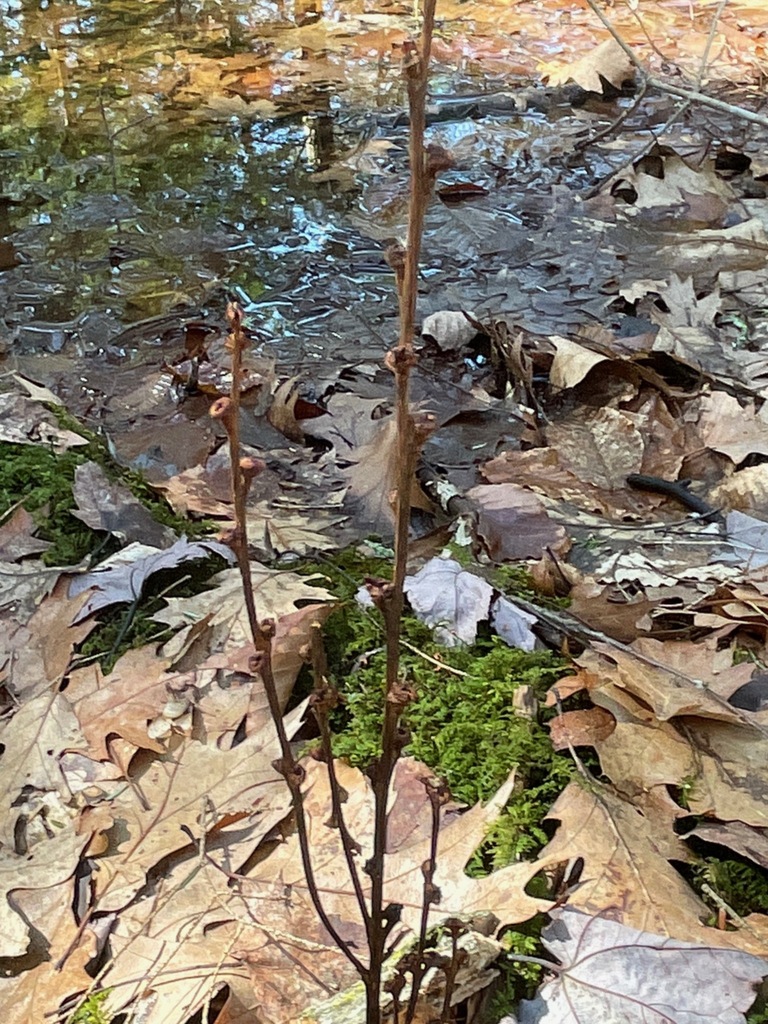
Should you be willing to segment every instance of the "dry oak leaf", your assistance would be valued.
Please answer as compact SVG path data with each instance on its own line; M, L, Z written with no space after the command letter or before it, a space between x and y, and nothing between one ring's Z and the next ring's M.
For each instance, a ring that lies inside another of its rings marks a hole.
M20 915L15 895L20 890L45 891L65 884L73 878L84 850L89 843L90 835L77 835L69 817L65 817L61 825L54 830L49 826L50 836L46 834L25 853L17 854L12 845L4 847L0 859L0 881L3 929L0 941L0 955L5 958L25 956L30 945L35 939L35 932L30 930L29 919ZM67 906L71 906L73 894L69 893L71 897Z
M61 770L60 759L66 749L82 747L85 742L78 721L66 697L59 693L45 693L21 706L15 714L4 721L0 730L0 741L3 745L0 773L3 800L0 806L0 843L13 850L19 841L19 829L23 827L26 812L19 804L18 797L23 792L58 793L65 804L71 795Z
M641 810L606 787L591 782L589 790L578 781L565 788L546 818L560 823L554 837L541 853L541 859L549 861L583 857L584 863L581 885L569 896L569 906L589 914L607 914L627 926L686 941L694 941L716 946L729 946L762 955L766 947L749 931L727 932L702 924L711 917L708 909L669 861L687 862L692 857L684 843L674 834L673 823L679 810L660 801L645 801Z
M641 472L645 448L645 437L636 416L631 413L610 407L597 409L579 408L563 420L546 428L547 442L557 450L561 462L582 481L608 491L626 488L626 476Z
M190 863L174 865L148 900L136 902L119 916L112 938L113 962L102 983L111 988L110 1005L116 1012L130 1004L141 1009L145 1024L183 1024L221 984L231 988L223 1019L230 1022L249 1014L264 1024L284 1024L299 1017L304 1009L357 981L356 973L322 927L308 894L296 837L292 831L264 857L248 859L260 836L252 836L249 849L234 829L225 830L199 871L190 874ZM433 921L462 910L489 909L505 920L521 920L550 905L526 896L524 887L540 865L515 865L484 879L468 879L462 868L507 800L513 780L489 804L458 815L450 806L443 815L436 882L442 887L443 903L432 911ZM390 809L391 828L385 899L404 903L403 934L411 937L418 925L423 884L422 865L429 852L431 808L422 779L432 777L428 769L408 758L396 770ZM362 952L367 942L336 830L328 826L329 792L326 766L312 760L306 763L305 806L317 884L334 926ZM346 794L345 817L352 834L364 846L359 865L370 852L373 806L369 782L361 772L337 761L338 779ZM245 864L237 886L232 886L229 872ZM229 870L216 870L219 861Z
M622 688L648 705L659 720L664 721L683 715L710 718L727 722L740 723L745 721L743 714L728 705L726 701L704 687L700 681L641 654L606 643L596 642L593 647L578 658L577 663L594 675L598 681L595 688L605 685L613 685Z
M290 835L265 858L247 869L238 891L228 890L229 924L216 929L236 941L235 956L250 972L251 997L239 988L223 1018L233 1021L236 1010L248 1005L264 1024L285 1024L296 1019L305 1009L352 985L358 976L320 924L308 894L295 835ZM488 805L474 807L463 815L449 814L440 829L435 883L441 888L442 902L431 909L430 924L437 924L443 917L490 911L504 923L525 920L550 904L527 896L523 888L542 865L518 863L481 879L469 879L463 868L506 801L513 783L512 779ZM307 820L318 886L334 926L361 951L367 942L336 830L328 827L329 790L325 765L309 761L305 789ZM423 787L405 785L401 778L398 790L406 799L404 808L394 804L391 813L399 814L396 844L387 861L385 899L402 904L402 942L414 937L420 919L423 884L422 864L429 854L429 802ZM337 761L340 784L346 793L345 815L350 832L363 847L360 864L369 856L373 825L373 803L369 782L361 772ZM412 763L408 771L429 773L427 769ZM146 1024L158 1024L160 1018L149 1016Z
M700 167L693 167L675 153L661 156L661 174L655 161L659 159L658 155L650 154L647 161L639 161L637 166L622 174L620 181L612 185L613 195L621 185L630 184L637 193L632 205L639 210L662 207L671 208L683 208L690 217L707 222L719 222L728 203L735 197L732 187L716 174L712 162ZM673 303L688 305L692 291L682 286L675 292L676 285L670 284ZM676 279L682 285L681 278Z
M179 685L183 688L187 679L190 687L190 697L200 717L200 729L207 743L225 749L231 746L237 732L245 725L246 731L257 727L268 711L268 703L262 679L252 673L250 661L254 651L252 642L239 645L229 644L230 630L223 625L211 627L208 617L178 634L163 649L163 656L170 656L172 648L177 648L176 641L197 632L189 653L185 649L180 657L183 665L191 667L179 675ZM309 605L279 618L272 644L271 666L280 706L284 709L291 695L296 678L302 666L306 664L305 654L314 623L322 624L334 607L327 603ZM175 692L177 683L170 674L168 680Z
M102 467L93 461L76 467L73 494L79 508L71 513L95 530L105 531L128 543L139 541L152 547L163 548L171 546L177 537L173 530L157 522L146 507L121 483L110 481Z
M222 627L227 634L227 643L236 648L253 642L243 596L239 569L227 569L215 575L210 582L216 589L188 598L167 598L167 607L155 614L154 619L174 627L188 626L206 619L211 627ZM334 601L334 597L325 587L309 585L312 580L323 580L322 576L301 576L293 572L273 569L251 561L251 577L259 620L268 618L279 620L285 615L295 612L297 603L321 603Z
M742 711L743 721L736 723L699 716L694 710L686 718L677 717L671 721L658 721L645 694L633 695L628 689L605 678L596 686L594 675L588 682L591 699L599 706L610 712L616 720L615 729L608 735L593 734L591 738L600 758L602 770L633 799L655 787L677 785L681 779L688 778L691 783L686 799L690 813L715 816L724 820L740 820L756 827L768 827L768 765L765 758L756 755L765 745L765 729L760 729L756 717Z
M72 705L87 743L85 748L90 756L97 760L110 760L109 739L113 736L120 736L136 747L161 753L166 749L165 745L149 735L148 728L151 721L161 714L171 695L171 683L176 691L183 687L182 676L167 672L170 662L157 656L153 645L129 651L119 659L110 673L105 678L98 663L71 671L66 695Z
M29 555L42 553L50 547L52 543L34 536L37 529L37 525L31 515L23 506L18 506L10 518L5 521L0 528L0 562L16 562Z
M308 508L296 507L283 507L270 501L247 506L247 525L248 535L257 553L269 558L288 552L304 556L312 551L328 551L338 546L338 540L332 535L333 528L341 524L347 517L329 514L327 510L319 510L314 506Z
M259 921L249 921L232 890L228 875L207 860L196 870L191 870L189 862L165 871L152 896L128 907L118 916L110 934L111 962L102 982L111 991L105 1007L115 1015L128 1011L135 1019L151 1024L185 1024L225 986L229 987L231 1001L248 998L252 991L249 968L235 955L243 932L259 928ZM244 1019L263 1021L258 1006L252 1006L253 1016ZM274 934L273 939L280 945L284 937Z
M546 77L550 86L563 85L570 81L574 81L588 91L603 94L606 82L619 90L624 82L635 80L635 67L624 50L613 38L605 40L580 59L568 65L545 63L539 65L539 72Z
M21 563L13 562L0 563L0 610L10 609L15 615L28 616L46 595L52 591L62 572L61 568L47 567L40 561L27 560Z
M59 427L53 414L42 403L31 398L14 392L0 393L0 440L20 444L49 444L58 455L70 448L88 444L88 439L79 434Z
M60 970L51 960L40 963L33 968L10 977L0 977L0 1003L3 1007L3 1024L28 1024L42 1019L42 1008L47 1008L55 1015L65 1000L88 991L93 983L93 977L85 971L85 966L93 959L94 950L83 945L71 955Z
M695 837L707 843L725 847L750 860L764 869L768 870L768 829L756 829L736 820L726 823L715 821L701 821L691 831L682 835L683 840Z
M36 698L61 683L71 660L74 647L82 642L97 624L92 621L71 625L87 598L85 594L72 598L67 597L68 581L63 577L56 581L51 593L45 597L25 624L14 627L13 622L6 620L6 637L4 648L7 658L7 685L18 700L23 701Z
M549 722L550 738L555 750L571 749L580 746L596 746L603 739L611 735L616 727L616 721L613 715L602 708L593 708L564 712Z
M764 407L757 413L752 402L742 406L736 398L719 390L700 398L701 414L698 427L703 443L711 449L725 455L738 465L751 455L768 455L768 414Z
M394 522L393 498L396 492L398 479L399 454L397 425L393 416L381 421L373 438L354 452L355 462L342 472L349 485L347 500L360 526L391 535ZM414 478L411 482L410 507L429 511L432 507Z
M641 505L636 493L625 489L615 492L597 487L590 482L583 481L570 469L564 465L557 451L551 448L536 448L525 452L507 451L481 466L481 473L489 483L514 483L556 500L567 501L585 510L617 518L627 515L630 511L637 512Z
M543 944L563 965L545 982L534 1000L521 1003L519 1024L593 1024L605 1020L617 1024L691 1024L702 1019L719 1024L744 1024L743 1012L753 1004L759 984L768 971L768 964L758 957L738 951L678 941L627 926L604 916L591 917L567 906L552 912L552 920L542 933Z
M245 842L234 828L217 840L214 855L190 876L189 863L177 865L167 872L150 899L136 902L120 914L111 937L114 958L105 982L112 990L109 1007L116 1013L129 1006L149 1024L174 1024L186 1021L225 983L230 989L224 1020L238 1019L242 1013L266 1022L275 1019L268 1013L275 1002L286 1005L291 1012L302 1005L302 987L308 984L307 977L327 977L331 986L338 952L325 935L320 943L313 941L318 926L315 911L309 904L306 922L294 932L284 930L295 920L296 901L290 883L281 884L279 877L269 880L264 907L257 914L243 893L253 890L244 871L239 885L233 888L229 872L245 862L257 848L262 835L255 833ZM248 958L250 948L261 941L275 947L275 969L262 972L253 969ZM294 967L285 978L280 975L280 959L285 951ZM330 958L334 966L329 972L324 961ZM217 868L217 860L229 870Z
M184 737L172 752L156 758L132 785L124 787L109 803L116 824L110 848L96 862L94 884L99 910L122 910L144 883L146 873L165 857L191 845L190 833L195 839L215 835L224 842L231 830L247 840L253 850L263 836L289 813L291 802L289 788L271 765L281 752L273 724L269 718L232 750L224 750ZM302 704L284 719L289 738L297 731L306 706Z
M556 351L549 375L553 388L560 390L576 386L587 376L594 366L606 361L606 357L596 353L563 337L557 336L552 336L548 339L555 347Z

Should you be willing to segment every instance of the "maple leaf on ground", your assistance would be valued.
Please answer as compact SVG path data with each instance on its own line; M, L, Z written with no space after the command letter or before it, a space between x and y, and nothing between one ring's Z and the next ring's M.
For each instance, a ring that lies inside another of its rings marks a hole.
M739 951L682 942L630 927L602 916L591 917L568 907L552 911L552 922L541 932L544 945L561 963L553 978L545 982L536 998L520 1005L519 1024L536 1024L544 1020L565 1024L590 1024L609 1020L614 1024L687 1024L704 1019L722 1024L744 1024L744 1013L755 1000L758 985L768 972L768 964L760 958Z
M388 408L388 402L380 398L364 398L348 392L340 392L330 396L326 403L327 416L300 421L301 429L309 436L326 440L333 445L338 456L345 459L356 460L359 449L371 442L378 432Z
M717 286L707 295L698 298L691 277L683 278L673 273L668 283L656 289L668 309L665 313L654 305L651 309L651 318L657 323L678 327L698 327L712 330L716 315L720 312L722 304L719 289Z

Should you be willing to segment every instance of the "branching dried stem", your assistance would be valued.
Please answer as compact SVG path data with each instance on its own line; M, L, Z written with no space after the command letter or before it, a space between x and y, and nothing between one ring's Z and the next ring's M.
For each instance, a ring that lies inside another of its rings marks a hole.
M417 947L415 952L411 991L404 1024L411 1024L415 1015L420 988L426 969L424 957L426 946L429 914L431 906L440 902L441 894L434 881L437 859L437 848L440 818L440 811L448 799L448 790L445 786L427 779L425 783L430 801L431 809L431 830L430 857L421 865L424 881L422 900L422 909Z
M324 908L316 882L312 863L301 786L305 774L292 751L286 731L272 667L272 644L275 628L273 620L259 621L254 596L248 550L246 511L246 500L251 480L264 466L254 460L241 460L239 423L242 356L246 343L242 310L235 304L230 304L227 311L231 329L229 344L232 356L232 385L229 399L218 399L211 408L211 415L221 420L228 435L231 467L233 502L235 513L235 526L230 541L239 568L247 615L254 646L250 669L261 676L280 746L281 756L273 765L285 779L291 794L303 867L309 893L318 916L335 943L364 979L368 971L332 923Z

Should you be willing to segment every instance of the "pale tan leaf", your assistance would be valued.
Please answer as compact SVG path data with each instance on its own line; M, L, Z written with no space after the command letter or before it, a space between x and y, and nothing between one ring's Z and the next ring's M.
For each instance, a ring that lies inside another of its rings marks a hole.
M547 428L547 439L550 445L557 449L561 461L581 480L606 490L625 489L627 476L641 471L645 446L643 435L631 415L619 409L605 407L597 410L586 408L577 410L566 419Z
M253 642L243 596L241 578L238 569L229 569L215 575L211 581L215 589L190 598L168 598L166 608L155 614L154 619L175 627L189 625L208 617L210 626L223 626L227 631L232 645L241 646ZM251 563L251 575L259 619L270 618L280 620L284 615L294 612L298 603L334 601L333 595L322 586L310 586L312 580L322 580L320 576L302 576L289 571L272 569L257 563Z
M596 353L563 337L553 335L549 340L555 347L556 351L550 372L550 380L553 387L557 389L564 389L573 387L582 381L593 368L600 363L607 361L606 357Z
M635 76L635 68L625 52L613 38L605 40L582 57L570 64L564 65L543 64L539 66L551 86L562 85L570 81L574 81L588 91L599 93L604 91L604 80L619 89L625 81L632 81Z

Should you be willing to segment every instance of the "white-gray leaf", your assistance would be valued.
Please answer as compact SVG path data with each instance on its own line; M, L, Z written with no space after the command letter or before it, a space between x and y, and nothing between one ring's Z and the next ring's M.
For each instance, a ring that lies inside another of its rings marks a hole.
M744 1013L755 1000L757 986L768 971L768 963L754 956L731 948L709 947L642 932L613 921L567 909L552 912L553 922L541 933L545 946L564 965L554 978L543 985L535 999L520 1004L519 1024L649 1024L744 1024Z

